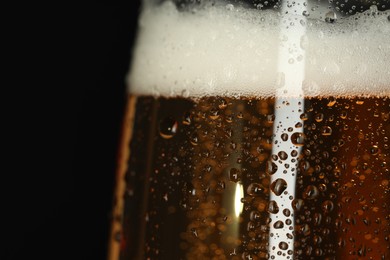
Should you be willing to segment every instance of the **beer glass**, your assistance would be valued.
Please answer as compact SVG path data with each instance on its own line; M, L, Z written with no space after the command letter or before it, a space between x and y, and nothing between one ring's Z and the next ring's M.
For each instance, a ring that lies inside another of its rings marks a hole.
M142 259L390 259L390 191L389 187L390 141L390 6L388 1L350 0L235 0L193 0L159 1L145 0L140 14L138 35L128 79L129 94L119 158L110 247L109 260Z

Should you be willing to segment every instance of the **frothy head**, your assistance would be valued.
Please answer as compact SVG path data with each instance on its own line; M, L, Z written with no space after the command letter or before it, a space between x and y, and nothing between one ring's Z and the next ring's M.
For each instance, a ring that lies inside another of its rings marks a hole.
M282 83L288 87L289 82L282 82L284 72L279 69L280 48L289 40L281 31L283 24L278 13L271 11L258 11L238 7L234 8L212 7L195 12L179 12L172 3L168 2L157 8L145 8L140 19L140 29L128 81L130 93L141 95L186 96L197 97L211 95L255 96L273 97ZM300 39L299 48L304 49L305 55L304 79L301 85L305 96L347 95L390 96L390 30L390 22L387 17L390 13L382 12L374 16L364 13L330 23L314 19L305 19L306 32ZM300 56L288 60L292 71L301 60ZM303 26L298 17L292 26Z

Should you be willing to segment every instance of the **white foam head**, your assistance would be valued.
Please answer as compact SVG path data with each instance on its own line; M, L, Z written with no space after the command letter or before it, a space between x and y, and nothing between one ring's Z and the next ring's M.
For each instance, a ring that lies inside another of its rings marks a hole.
M148 7L144 9L140 19L140 28L128 81L130 93L141 95L188 96L198 97L206 95L263 96L273 96L280 84L280 71L278 74L278 49L289 39L283 39L279 33L281 27L280 16L274 11L262 11L247 9L241 7L229 8L216 6L194 12L179 12L172 3L168 2L156 8ZM390 96L390 22L388 18L389 12L383 12L376 15L360 14L339 20L334 25L315 19L307 19L306 33L302 38L299 48L305 48L305 78L303 84L303 89L305 96L349 95ZM295 57L291 62L300 62L300 57ZM293 26L300 26L298 18Z

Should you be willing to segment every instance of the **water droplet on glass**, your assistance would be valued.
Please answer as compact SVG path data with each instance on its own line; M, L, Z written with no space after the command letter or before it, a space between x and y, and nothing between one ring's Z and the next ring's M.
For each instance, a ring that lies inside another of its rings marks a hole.
M260 184L256 183L252 183L248 186L247 191L248 195L253 196L251 197L255 196L258 196L262 194L264 189L263 188Z
M269 200L267 211L272 214L275 214L279 212L279 207L276 201L272 200L270 202Z
M229 172L229 177L230 181L235 182L235 183L241 180L241 171L235 168L231 168Z
M294 145L299 146L303 146L304 144L305 139L305 135L304 133L296 132L291 135L291 141Z
M318 188L314 185L308 185L303 193L303 198L305 199L312 200L317 198L319 194Z
M322 122L324 118L324 115L321 113L319 113L315 115L315 121L318 122Z
M329 100L328 104L326 105L329 107L331 107L335 105L337 101L334 97L330 97Z
M325 21L329 23L335 23L337 20L337 16L335 12L331 11L327 12L329 13L326 13L325 17Z
M287 182L283 179L279 178L272 183L270 187L272 191L273 191L275 195L279 196L284 192L287 187Z
M182 123L184 124L182 125L190 125L191 123L191 116L189 112L188 112L184 114Z
M191 228L191 232L194 237L198 237L198 234L196 229L195 228Z
M276 221L273 226L275 229L282 229L284 227L284 223L280 220L278 221Z
M190 140L191 144L195 146L198 145L198 141L199 141L197 136L198 135L194 134L190 137Z
M291 204L294 210L297 211L301 210L304 204L304 201L301 199L294 199Z
M261 218L261 214L257 211L251 211L250 215L250 219L253 221L259 221Z
M278 169L277 165L273 162L271 161L267 161L267 164L266 171L269 175L273 175L277 170Z
M227 4L225 7L227 10L232 11L234 10L234 5L232 4Z
M222 109L226 108L228 103L227 102L225 99L220 99L219 102L218 106L221 110Z
M282 160L286 160L288 158L288 154L286 152L282 151L281 150L278 154L279 158Z
M169 117L166 118L160 121L159 130L160 136L164 138L165 139L169 139L173 137L177 132L178 127L178 123L173 118Z
M281 138L283 141L287 141L288 139L288 134L287 133L283 133L281 136Z
M302 13L302 15L308 17L310 14L308 11L304 10Z
M372 155L377 155L379 153L379 149L377 145L373 145L369 150Z
M323 126L321 129L321 134L324 136L328 136L332 134L332 128L328 126Z
M303 113L300 115L300 119L304 121L307 120L308 120L308 114L307 113Z
M332 201L328 200L324 201L322 204L322 208L325 213L328 213L332 211L334 207L334 205Z
M288 244L285 242L283 241L279 243L279 248L283 250L287 250L288 248Z
M210 116L209 114L210 119L215 120L219 118L219 111L215 109L211 109L213 110L210 110Z
M267 115L267 122L269 123L273 123L275 119L275 115L271 114L273 115Z

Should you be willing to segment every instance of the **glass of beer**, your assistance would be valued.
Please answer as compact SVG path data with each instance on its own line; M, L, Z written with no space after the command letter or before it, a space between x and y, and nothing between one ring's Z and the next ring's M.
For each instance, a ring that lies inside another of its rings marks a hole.
M182 0L162 1L144 0L139 22L139 29L129 76L128 101L119 156L109 256L108 260L149 259L390 259L390 140L390 5L388 1L351 0L347 1L315 0Z

